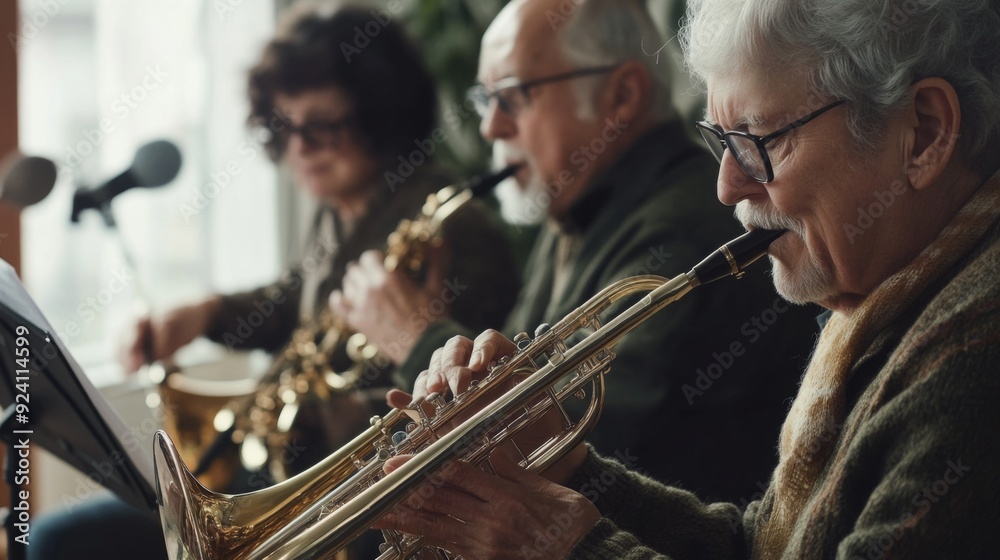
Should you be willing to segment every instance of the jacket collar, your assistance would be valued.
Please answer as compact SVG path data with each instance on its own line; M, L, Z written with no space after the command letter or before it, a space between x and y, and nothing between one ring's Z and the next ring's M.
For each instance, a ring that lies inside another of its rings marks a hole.
M678 160L701 152L688 137L677 120L658 125L637 139L631 148L607 170L584 188L578 199L572 203L564 220L558 224L563 231L569 233L582 233L591 227L601 213L612 205L623 204L633 204L646 198L649 190L661 186L655 181L648 180L667 168L674 166Z

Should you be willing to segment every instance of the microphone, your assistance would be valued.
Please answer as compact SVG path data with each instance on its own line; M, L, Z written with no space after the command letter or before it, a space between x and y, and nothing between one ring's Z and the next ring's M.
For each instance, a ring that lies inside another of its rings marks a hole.
M57 178L57 172L55 164L48 159L34 156L28 157L15 156L16 161L3 175L0 184L0 199L22 209L37 203L44 199L52 190Z
M120 174L99 187L91 189L80 189L74 194L71 217L73 223L78 222L80 213L91 208L100 210L110 225L114 222L109 211L109 203L113 198L127 190L137 187L158 187L167 184L176 177L181 166L181 154L177 147L169 141L157 140L146 144L139 148L130 167Z

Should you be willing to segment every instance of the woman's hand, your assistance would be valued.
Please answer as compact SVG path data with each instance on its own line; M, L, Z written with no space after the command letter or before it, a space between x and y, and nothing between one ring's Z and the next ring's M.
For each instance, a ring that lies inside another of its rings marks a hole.
M142 365L169 358L179 349L198 337L204 335L219 310L221 303L217 295L196 304L184 306L174 309L163 316L155 318L150 316L142 317L136 324L122 356L123 365L128 372L137 371Z

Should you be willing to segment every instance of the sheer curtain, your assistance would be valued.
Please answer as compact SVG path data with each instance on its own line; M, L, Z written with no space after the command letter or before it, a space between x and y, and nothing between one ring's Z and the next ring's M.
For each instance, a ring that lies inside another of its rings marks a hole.
M246 129L246 74L275 28L275 0L250 1L154 0L127 3L117 0L21 0L22 36L19 46L21 151L51 158L60 168L58 185L45 201L24 213L24 282L63 339L98 384L120 377L113 360L124 332L145 304L158 312L214 291L228 291L267 283L277 275L293 232L285 233L279 222L287 222L289 194L278 190L278 176L255 136ZM160 189L135 189L113 200L120 236L106 227L97 212L85 212L79 224L69 224L72 191L81 186L95 186L127 169L138 146L157 138L175 142L184 156L181 172L173 182ZM130 253L136 266L131 270L123 254Z

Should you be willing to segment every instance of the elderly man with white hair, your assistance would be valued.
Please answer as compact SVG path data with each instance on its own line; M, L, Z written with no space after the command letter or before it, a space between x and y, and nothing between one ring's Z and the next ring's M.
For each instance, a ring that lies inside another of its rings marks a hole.
M493 144L501 164L521 164L511 195L503 197L505 214L515 219L535 219L547 222L526 265L525 286L502 331L533 333L540 324L557 322L614 281L640 274L671 275L740 232L712 193L718 167L708 152L689 138L673 110L666 60L645 54L642 44L663 44L647 10L639 2L515 0L502 9L483 37L477 85L469 94L482 116L481 134ZM615 349L602 418L590 441L601 451L623 457L638 469L684 484L706 498L739 500L752 495L770 472L774 452L767 447L779 430L785 401L791 397L817 330L813 312L789 306L779 299L764 274L737 283L710 286L625 336ZM396 348L396 359L403 363L401 386L410 388L431 359L438 363L444 355L466 352L476 334L445 318L434 322L405 320L422 315L407 296L406 277L385 273L378 258L362 259L332 299L336 312L381 348ZM432 379L424 372L414 398L466 387L436 371ZM587 403L571 400L576 413ZM639 296L617 303L621 310ZM744 467L736 473L729 468L735 461Z
M400 506L385 523L471 558L843 558L995 558L994 534L1000 520L1000 448L995 441L1000 419L1000 282L1000 3L996 0L691 0L682 38L689 69L708 86L707 120L697 125L721 162L717 195L748 228L788 229L769 249L776 287L791 302L817 302L827 309L825 326L779 437L779 462L763 495L743 509L728 503L705 503L681 489L660 485L580 446L544 479L502 460L494 461L498 477L462 464L448 473L448 483L418 510ZM494 335L481 338L473 351L486 352L472 367L513 350L506 340Z

